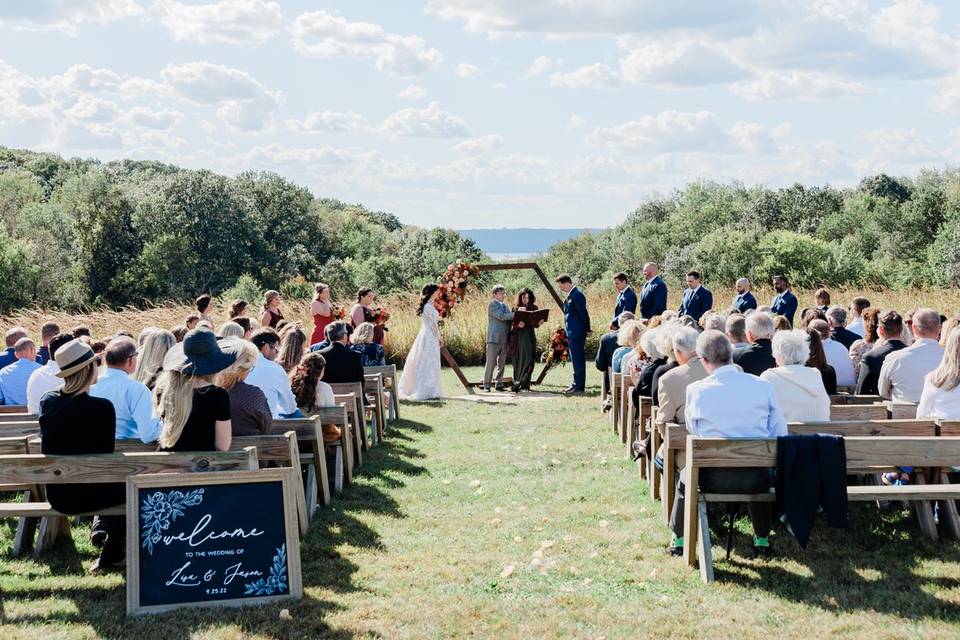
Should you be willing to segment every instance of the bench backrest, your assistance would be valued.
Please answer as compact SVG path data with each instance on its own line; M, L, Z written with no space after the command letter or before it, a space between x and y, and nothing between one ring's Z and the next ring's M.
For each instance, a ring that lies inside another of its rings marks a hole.
M27 414L28 410L27 405L0 405L0 414Z
M848 404L844 405L831 405L830 410L830 421L847 420L882 420L887 418L887 408L883 405L855 405Z
M946 437L960 437L960 420L937 420L939 436Z
M330 383L330 386L335 394L338 393L354 393L361 397L363 392L363 388L360 382L355 382L351 383Z
M315 408L309 417L315 418L322 424L332 424L343 427L347 426L348 422L347 413L347 409L342 405L336 406Z
M11 437L29 435L35 435L40 433L41 429L38 421L35 420L31 421L22 421L0 422L0 437Z
M75 455L48 455L40 454L0 455L0 484L58 484L123 483L129 475L186 472L247 470L251 471L259 469L256 448L249 447L240 451L216 452L178 452L122 453Z
M258 462L288 462L294 459L299 460L299 453L291 459L291 447L297 448L295 432L290 431L283 434L271 434L252 436L234 436L231 441L230 451L242 451L250 447L256 448ZM123 439L115 441L115 451L129 453L143 453L156 452L158 444L154 443L143 443L137 439ZM40 439L31 440L31 448L39 448Z
M288 431L294 431L299 442L322 442L321 424L316 417L310 417L306 418L276 419L272 421L272 434L282 434Z
M884 399L877 395L860 395L841 393L830 395L831 405L869 405L883 402Z
M0 437L0 455L5 455L24 454L29 453L29 441L32 436L26 435L24 436L4 437Z
M894 437L933 437L937 435L936 420L851 420L820 422L808 422L788 423L788 430L791 435L810 435L820 433L838 435L846 437L866 437L871 436Z
M372 375L376 374L380 374L386 379L397 377L397 372L396 365L392 365L364 366L364 373Z

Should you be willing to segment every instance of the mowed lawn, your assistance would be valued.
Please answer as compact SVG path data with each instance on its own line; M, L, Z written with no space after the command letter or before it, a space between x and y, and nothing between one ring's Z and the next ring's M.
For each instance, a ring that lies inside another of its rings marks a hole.
M812 638L955 638L960 637L960 547L955 543L931 544L921 540L916 525L902 511L879 512L875 505L854 505L854 531L816 530L807 550L802 550L779 529L773 536L776 558L764 562L747 559L747 521L741 521L731 562L717 549L717 583L702 586L697 573L663 552L670 536L660 514L598 409L595 371L590 371L594 395L497 405L455 400L402 406L403 419L389 430L389 439L368 455L356 482L316 517L302 548L305 599L288 605L235 609L197 609L126 620L122 577L88 577L85 571L95 557L82 529L75 535L78 549L60 548L36 561L9 558L13 523L5 523L0 531L0 637L7 638L412 638ZM570 378L569 366L551 372L546 389L559 390ZM462 393L445 369L448 393ZM278 618L283 606L290 608L291 620Z

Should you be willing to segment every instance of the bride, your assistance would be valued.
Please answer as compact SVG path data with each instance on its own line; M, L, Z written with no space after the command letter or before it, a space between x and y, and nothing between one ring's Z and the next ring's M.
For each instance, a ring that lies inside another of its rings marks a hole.
M440 378L440 349L444 343L438 327L439 314L433 303L439 289L437 284L427 284L422 289L417 313L421 318L421 327L406 359L398 387L399 398L409 400L423 400L440 398L443 394Z

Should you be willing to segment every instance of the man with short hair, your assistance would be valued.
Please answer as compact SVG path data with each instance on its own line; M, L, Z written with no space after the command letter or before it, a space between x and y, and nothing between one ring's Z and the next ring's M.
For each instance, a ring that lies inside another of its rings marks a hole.
M268 327L255 330L251 336L250 340L257 348L260 353L253 368L247 376L246 383L261 389L266 397L270 408L273 419L291 417L300 414L288 380L287 374L281 366L274 361L278 354L280 339L276 331ZM338 323L332 323L327 327L328 335L330 326ZM327 369L324 376L327 377Z
M724 328L726 335L733 345L734 350L750 346L750 343L746 335L746 317L739 314L731 314L726 320Z
M938 340L941 328L940 316L935 310L928 308L921 308L913 314L911 330L915 340L910 346L890 354L885 358L881 367L878 382L879 396L899 402L918 403L923 389L925 377L942 363L944 351Z
M737 294L733 299L731 305L731 309L742 314L748 310L757 308L757 302L751 291L750 281L744 277L736 280L735 287Z
M821 339L827 362L835 370L837 385L841 387L855 387L857 383L857 378L854 370L853 363L849 356L849 352L846 347L831 337L831 330L827 321L817 319L811 321L808 328L816 331Z
M788 321L792 327L794 324L794 318L798 305L798 301L795 295L790 290L790 286L787 277L779 274L772 277L772 283L777 294L771 302L771 310L774 315L783 315Z
M108 399L114 407L116 419L116 440L138 439L144 443L156 442L159 438L162 424L158 416L154 416L150 390L141 382L131 377L137 365L137 346L131 338L124 336L111 339L105 351L106 366L101 368L97 383L90 388L90 396Z
M879 395L879 377L884 361L889 355L906 347L901 338L903 327L903 320L899 313L891 309L881 311L878 316L877 332L879 339L874 347L862 356L859 377L856 391L857 395Z
M361 355L349 348L350 327L346 322L338 321L327 326L325 333L330 344L327 348L321 351L326 361L323 380L328 383L360 383L365 390L364 370Z
M858 296L853 298L851 302L850 309L851 318L850 323L846 328L855 334L860 338L864 338L865 329L862 315L865 310L871 306L870 302L867 298Z
M610 326L611 329L619 329L619 317L624 312L636 313L637 304L637 296L633 289L629 284L627 273L619 272L613 276L613 283L618 295L614 313Z
M849 330L846 326L847 311L843 307L836 305L827 310L826 314L833 340L841 344L848 350L856 340L861 339L858 335Z
M787 425L771 384L757 377L738 371L731 361L732 346L724 334L718 331L707 330L697 339L696 352L709 376L688 385L685 396L685 416L687 432L697 436L732 438L774 438L787 435ZM701 491L720 493L763 493L771 487L770 468L747 468L731 469L704 469L700 470L699 487ZM770 504L751 502L748 506L754 530L754 555L769 555L768 537L772 524ZM675 537L670 551L672 555L683 555L684 483L678 478L676 497L672 508L670 524Z
M702 379L708 375L696 351L696 346L699 334L695 329L685 327L675 331L671 338L674 351L679 366L661 376L658 385L658 407L656 416L658 422L676 422L683 425L685 418L684 409L686 398L686 389L692 383Z
M15 342L14 349L16 361L0 370L0 404L7 405L26 405L27 401L26 388L31 374L42 366L36 362L36 347L34 341L27 337L22 337Z
M658 274L658 267L657 263L647 262L643 268L645 282L641 292L639 303L640 317L644 319L649 319L662 314L667 309L668 288L666 284Z
M490 391L495 366L496 368L495 390L504 391L503 378L506 361L509 336L514 315L505 301L506 297L505 287L501 284L496 284L492 290L492 298L488 305L488 326L485 347L485 367L482 387L486 391Z
M686 275L687 288L684 292L683 298L679 310L679 316L688 315L698 322L703 315L712 308L713 304L712 293L701 284L701 276L699 272L695 271L689 271Z
M49 345L53 338L60 334L60 328L58 324L54 322L47 322L42 325L41 330L41 336L42 346L38 349L37 362L44 366L52 357L49 350Z
M613 354L619 346L618 341L618 330L612 329L600 338L600 342L595 359L595 365L597 369L605 374L609 369L612 363L612 358ZM624 311L618 316L617 321L618 327L629 320L635 319L635 314L629 311Z
M573 284L572 279L568 274L561 274L555 280L559 287L567 296L563 304L564 318L564 327L567 337L570 360L573 368L573 383L562 392L568 395L585 393L585 344L586 338L592 331L585 297L581 290Z
M769 313L759 312L754 312L747 317L745 322L746 336L750 344L735 351L733 355L733 362L740 366L744 372L759 376L765 371L776 366L776 362L772 353L772 339L775 328L774 319Z
M6 332L4 337L5 341L6 351L0 354L0 369L1 369L18 361L15 354L15 344L22 338L27 337L27 331L22 327L17 326L10 329Z
M49 342L49 358L46 364L32 373L27 384L27 405L28 413L35 415L39 414L40 401L46 393L60 388L64 380L58 376L60 369L54 358L56 353L59 348L74 339L73 335L68 333L60 333Z

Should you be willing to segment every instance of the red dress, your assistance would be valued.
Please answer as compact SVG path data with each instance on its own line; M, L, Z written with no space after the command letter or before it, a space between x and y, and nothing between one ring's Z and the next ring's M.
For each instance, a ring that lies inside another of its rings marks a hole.
M323 341L325 338L325 328L335 320L332 313L330 315L326 316L319 314L314 314L313 316L315 327L310 339L310 345L313 345Z

